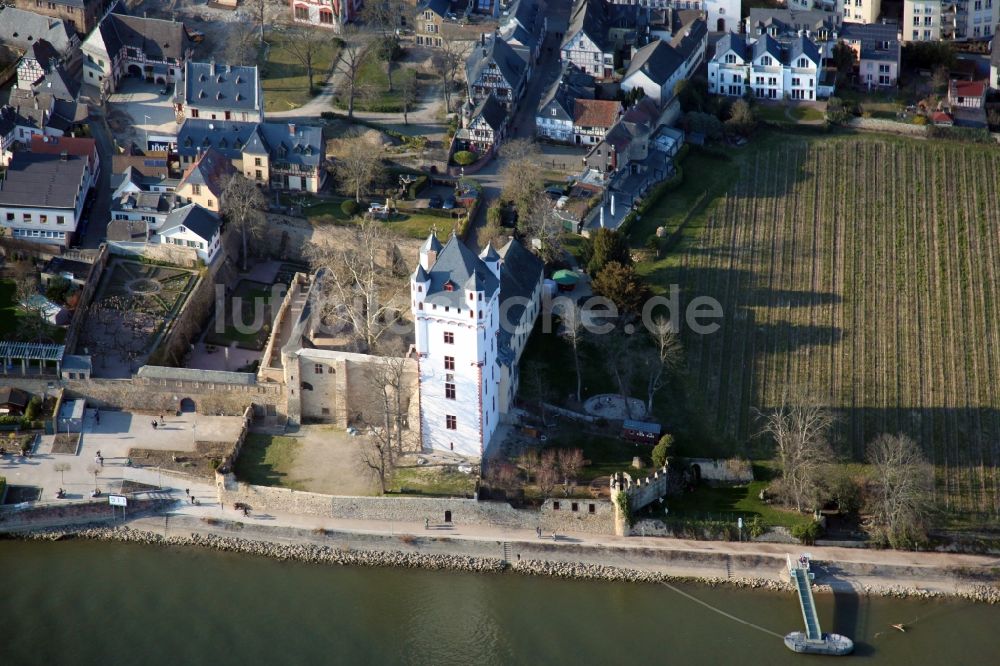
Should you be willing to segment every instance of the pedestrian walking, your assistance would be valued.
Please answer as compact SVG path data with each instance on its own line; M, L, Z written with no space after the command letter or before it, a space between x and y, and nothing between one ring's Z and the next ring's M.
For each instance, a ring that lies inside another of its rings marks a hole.
M542 536L542 531L540 527L536 527L536 530L537 538L539 538L539 540Z
M100 412L98 408L96 411L95 409L95 421L98 426L100 423Z
M189 489L185 489L185 492L186 496L190 496L190 494L191 494Z
M164 415L161 412L160 418L160 422L163 423L165 419Z
M428 530L429 528L429 518L426 518L425 516L425 530Z
M158 427L158 422L155 420L152 421L152 426L155 431Z
M189 497L189 500L192 505L195 503L195 499L193 495Z

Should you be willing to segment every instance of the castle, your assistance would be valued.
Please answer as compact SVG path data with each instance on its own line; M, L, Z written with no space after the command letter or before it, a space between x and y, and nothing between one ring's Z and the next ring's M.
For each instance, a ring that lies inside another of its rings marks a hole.
M513 238L498 251L490 243L478 256L453 234L444 246L432 232L419 251L419 263L411 278L411 306L415 327L415 349L417 354L421 447L454 452L477 459L485 455L502 416L508 412L518 389L518 362L540 310L543 280L543 263Z

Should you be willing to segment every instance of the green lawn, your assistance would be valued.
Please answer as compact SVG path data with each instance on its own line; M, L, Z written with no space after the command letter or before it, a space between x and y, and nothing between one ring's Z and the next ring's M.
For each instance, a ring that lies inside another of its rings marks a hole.
M472 474L466 474L456 471L448 471L439 467L405 467L396 470L389 484L388 492L410 494L417 494L439 496L472 496L476 489L476 477Z
M432 228L436 228L439 235L448 233L459 222L459 218L451 219L445 216L419 213L396 213L384 222L388 229L402 236L423 239L428 236ZM317 203L303 207L303 213L311 224L333 224L346 225L355 223L359 218L346 215L341 209L341 203L347 198L337 197L336 199ZM362 202L362 211L367 209L368 203Z
M385 61L380 59L373 53L369 53L359 71L354 106L356 110L395 113L403 110L400 93L404 80L417 76L416 69L401 67L394 62L393 67L393 91L389 92L388 79ZM337 107L346 109L348 105L347 89L342 89L337 92L335 103Z
M741 516L747 521L757 515L769 526L784 526L790 528L795 525L808 523L811 519L809 515L781 509L773 505L765 504L759 497L760 492L767 486L773 473L771 469L764 465L755 464L753 467L756 480L745 486L712 487L704 484L699 485L695 490L669 500L670 517L704 520L734 521Z
M282 111L302 106L314 97L308 89L308 80L306 69L296 57L286 47L296 33L270 31L266 34L265 41L270 44L265 62L261 57L260 68L266 111ZM314 61L314 88L321 88L329 71L332 67L339 51L339 40L330 39L325 44Z
M792 123L798 121L815 122L824 120L825 116L823 112L816 108L808 106L790 105L767 105L761 104L755 107L758 118L764 121L775 123Z
M296 438L258 434L248 434L235 465L235 474L239 481L257 485L295 488L296 484L286 483L284 479L290 471L301 444Z

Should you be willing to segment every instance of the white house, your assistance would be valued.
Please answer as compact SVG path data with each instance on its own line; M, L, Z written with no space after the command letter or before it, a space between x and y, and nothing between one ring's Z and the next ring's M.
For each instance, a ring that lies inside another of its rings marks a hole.
M175 111L179 124L186 118L201 118L213 120L230 120L264 122L263 94L257 66L237 66L218 64L214 62L195 62L187 61L184 65L182 78L175 82Z
M8 166L5 178L0 186L0 223L13 238L38 243L68 247L71 243L79 222L90 179L89 159L70 155L50 155L23 152L16 153Z
M780 100L815 100L827 91L819 83L821 56L814 42L802 35L785 46L767 34L750 43L743 36L729 33L718 42L715 55L708 65L709 92L729 96L742 96L749 89L754 96L761 99Z
M574 139L574 126L575 104L578 99L595 99L595 78L570 65L566 65L560 78L553 82L541 97L535 118L536 135L541 138L564 143L572 143Z
M289 0L290 9L293 22L297 24L329 29L339 32L345 24L350 22L356 18L360 11L362 4L361 0Z
M691 22L675 35L671 41L655 40L638 49L632 56L629 66L621 83L621 89L626 92L641 88L647 96L655 100L661 107L672 98L675 85L680 81L689 78L694 70L702 64L707 46L707 27L703 18Z
M123 76L143 77L150 82L164 85L173 83L180 75L184 62L191 55L193 44L183 23L167 20L112 13L107 15L85 40L82 45L84 59L83 82L98 87L104 95L114 92Z
M1000 20L1000 0L903 0L903 21L901 27L903 42L920 41L961 41L987 39L993 35Z
M158 227L151 230L155 232L154 241L192 249L196 251L198 258L208 265L215 259L221 244L221 221L216 215L197 204L190 204L172 210Z
M489 246L478 256L453 234L444 247L432 233L420 250L418 267L411 277L411 307L415 323L418 362L421 442L424 449L451 451L479 460L488 449L502 414L508 410L517 388L517 363L539 310L543 269L541 262L512 239L500 253Z
M681 11L686 10L696 10L704 13L709 30L717 32L725 32L738 29L741 19L741 0L609 0L611 4L638 5L652 9L665 9Z

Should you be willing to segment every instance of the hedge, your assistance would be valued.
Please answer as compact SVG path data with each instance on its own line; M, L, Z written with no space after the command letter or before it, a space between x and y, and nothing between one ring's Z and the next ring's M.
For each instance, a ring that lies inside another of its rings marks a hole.
M342 211L345 215L352 216L356 215L360 209L360 205L355 201L349 199L342 202L340 207Z
M409 199L415 199L419 193L421 191L426 187L429 181L429 177L426 175L419 175L414 181L410 183L407 189L407 194Z
M468 166L472 164L477 160L477 154L471 151L463 150L455 153L453 157L453 161L460 166Z
M967 142L992 144L995 143L987 129L980 129L957 127L947 127L929 126L927 131L930 138Z

